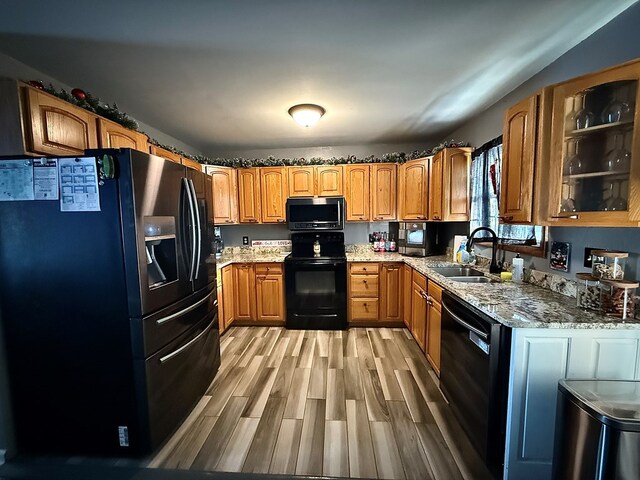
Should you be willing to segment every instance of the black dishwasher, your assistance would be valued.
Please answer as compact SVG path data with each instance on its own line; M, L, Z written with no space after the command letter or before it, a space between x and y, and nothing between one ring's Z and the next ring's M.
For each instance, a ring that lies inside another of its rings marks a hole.
M441 372L440 386L455 416L494 477L501 478L504 460L508 381L510 357L511 329L502 325L445 290L442 300Z

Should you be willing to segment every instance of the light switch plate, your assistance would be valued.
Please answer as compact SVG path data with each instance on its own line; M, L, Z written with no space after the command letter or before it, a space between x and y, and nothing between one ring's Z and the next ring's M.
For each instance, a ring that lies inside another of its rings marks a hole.
M248 236L244 236L243 235L242 240L243 245L249 245L249 238Z

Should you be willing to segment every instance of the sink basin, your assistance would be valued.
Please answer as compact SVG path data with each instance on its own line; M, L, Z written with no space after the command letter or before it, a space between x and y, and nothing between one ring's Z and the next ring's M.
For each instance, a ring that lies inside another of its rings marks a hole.
M497 281L488 277L482 276L461 276L459 277L448 277L448 279L456 282L473 283L496 283Z
M436 268L432 268L433 271L445 277L483 277L484 275L481 271L468 267L438 267Z

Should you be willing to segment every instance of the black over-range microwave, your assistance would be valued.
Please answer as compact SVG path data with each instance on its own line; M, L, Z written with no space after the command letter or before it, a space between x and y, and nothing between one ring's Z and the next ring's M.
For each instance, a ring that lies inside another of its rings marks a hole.
M293 231L300 230L341 230L344 226L344 197L299 197L287 199L287 216L288 228Z

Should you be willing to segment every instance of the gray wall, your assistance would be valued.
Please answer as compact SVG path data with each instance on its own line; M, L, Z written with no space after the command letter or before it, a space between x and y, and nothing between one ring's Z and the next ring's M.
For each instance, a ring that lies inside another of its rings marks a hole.
M28 81L31 80L39 80L46 84L50 82L57 88L63 88L68 91L75 87L67 85L7 55L0 52L0 77L5 77ZM137 118L140 129L161 143L174 146L190 154L202 154L202 152L195 148L142 122ZM106 99L101 97L99 92L92 92L100 97L103 102L112 103L118 99ZM91 85L83 85L78 87L90 90Z
M509 94L466 124L445 137L466 140L476 147L502 134L503 116L505 109L537 91L542 87L620 63L640 57L640 3L637 3ZM582 266L584 247L597 247L626 250L634 253L632 264L627 273L630 277L638 272L638 255L640 251L640 228L569 228L551 227L549 234L551 240L571 242L572 251L569 276L573 277L576 271L585 271ZM532 259L527 257L526 262L540 270L549 271L548 259Z

